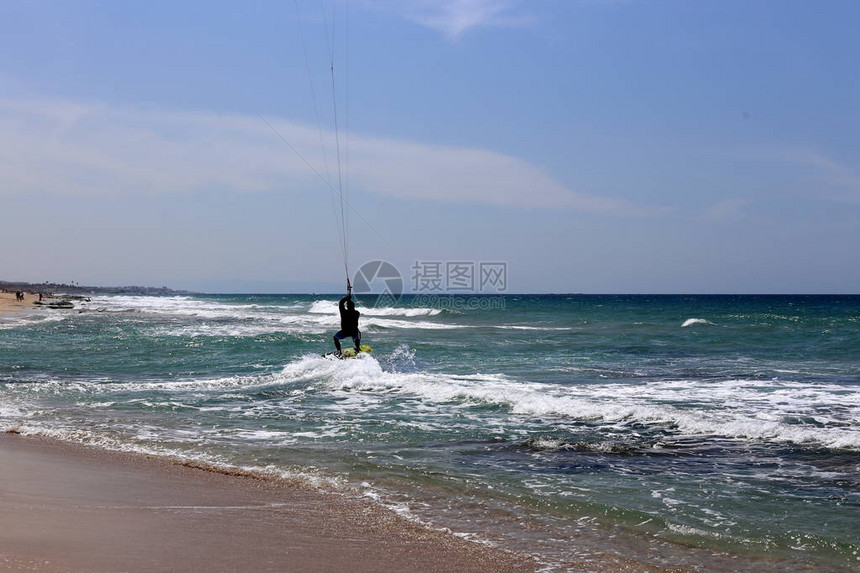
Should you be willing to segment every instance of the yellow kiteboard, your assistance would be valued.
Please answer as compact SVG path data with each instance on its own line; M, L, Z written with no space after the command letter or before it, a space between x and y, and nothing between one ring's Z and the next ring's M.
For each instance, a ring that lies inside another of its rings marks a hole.
M326 354L323 356L332 356L343 359L352 358L356 358L359 354L364 353L368 354L374 352L371 346L364 344L360 346L360 353L356 353L355 349L351 347L345 348L339 354L335 352Z

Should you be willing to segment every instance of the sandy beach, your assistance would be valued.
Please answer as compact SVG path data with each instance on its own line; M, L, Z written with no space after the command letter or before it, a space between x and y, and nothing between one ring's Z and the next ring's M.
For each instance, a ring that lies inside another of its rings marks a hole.
M26 311L33 307L34 302L38 301L38 295L26 293L24 296L25 297L23 302L16 300L15 292L0 292L0 316L10 313L18 313Z
M528 560L412 524L366 502L299 484L288 484L247 476L225 475L146 456L108 452L38 438L6 433L0 437L0 569L50 571L431 571L534 571L535 565Z

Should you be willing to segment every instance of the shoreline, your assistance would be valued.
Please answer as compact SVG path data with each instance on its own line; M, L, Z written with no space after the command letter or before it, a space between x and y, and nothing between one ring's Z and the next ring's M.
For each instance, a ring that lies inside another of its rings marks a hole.
M44 313L46 309L70 311L78 307L69 299L81 299L82 297L49 294L37 292L23 292L23 301L16 300L16 292L0 291L0 325L7 324L14 324L23 319Z
M538 565L529 558L420 526L363 500L302 484L209 470L147 455L108 451L46 438L7 432L0 435L0 541L0 565L11 570L72 571L206 571L210 570L303 571L535 571Z
M644 548L617 540L623 552L595 550L591 536L570 537L571 553L564 561L547 561L519 551L457 535L451 531L412 521L373 501L297 477L280 477L232 466L215 466L202 462L153 454L115 450L9 429L0 432L0 516L0 570L76 573L127 571L153 572L242 571L319 571L442 573L452 572L535 573L542 571L581 573L690 573L694 571L732 571L730 558L690 547L685 559L658 563L639 553Z

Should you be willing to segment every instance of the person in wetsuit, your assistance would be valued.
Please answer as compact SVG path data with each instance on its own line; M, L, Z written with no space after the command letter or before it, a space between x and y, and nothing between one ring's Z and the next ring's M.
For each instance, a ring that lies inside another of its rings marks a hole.
M339 300L339 307L341 323L341 330L334 335L334 343L338 354L341 354L341 347L340 340L350 336L353 341L356 353L360 352L361 333L358 327L360 312L355 309L354 303L351 293Z

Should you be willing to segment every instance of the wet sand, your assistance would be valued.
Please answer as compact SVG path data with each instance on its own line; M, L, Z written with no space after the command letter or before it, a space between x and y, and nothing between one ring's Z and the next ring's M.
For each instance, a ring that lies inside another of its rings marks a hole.
M305 485L209 471L143 455L116 453L38 438L7 433L0 435L0 570L71 571L349 571L366 572L533 571L537 568L531 560L414 525L368 502Z

